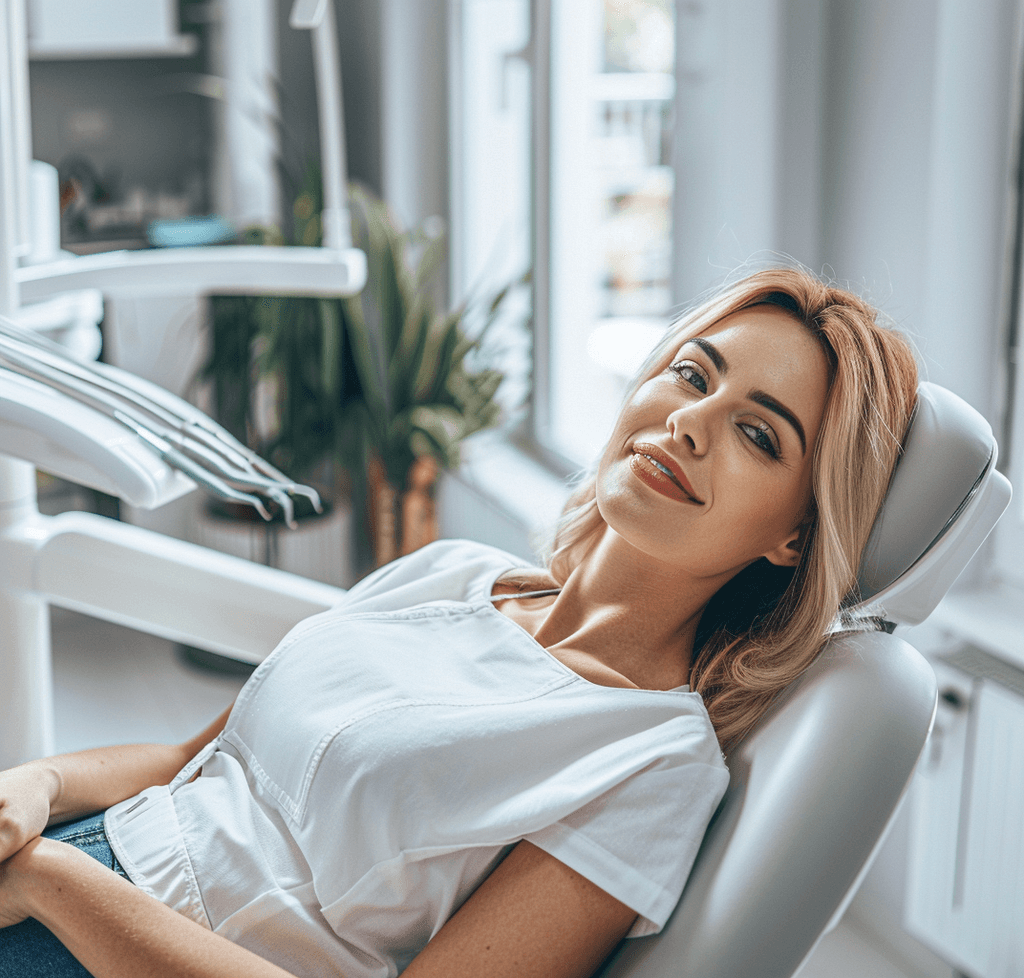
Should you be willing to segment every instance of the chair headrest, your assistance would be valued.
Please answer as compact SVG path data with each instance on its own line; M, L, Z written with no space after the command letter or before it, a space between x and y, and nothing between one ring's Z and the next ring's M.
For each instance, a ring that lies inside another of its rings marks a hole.
M918 404L904 441L903 450L863 554L858 576L861 599L857 606L897 623L920 624L934 609L989 534L1010 501L1011 489L1008 480L995 469L998 448L989 425L974 408L945 388L924 381L918 387Z

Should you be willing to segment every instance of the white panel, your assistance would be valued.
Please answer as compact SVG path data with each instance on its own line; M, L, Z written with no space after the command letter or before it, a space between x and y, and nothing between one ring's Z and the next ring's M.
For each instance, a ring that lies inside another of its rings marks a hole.
M916 776L911 795L912 823L905 921L908 931L945 958L951 958L955 945L957 916L953 908L965 754L968 737L969 713L972 692L970 679L938 662L933 662L940 690L959 697L965 708L954 710L941 695L934 727Z
M964 872L962 948L965 960L983 978L1019 978L1024 972L1024 898L1020 886L1024 840L1024 700L994 684L984 682L978 701L978 723Z
M972 696L969 679L936 663L941 690L955 690L969 708L956 711L941 707L929 750L915 783L913 835L905 921L909 930L972 978L1019 978L1024 972L1024 800L1024 698L996 683L978 680Z

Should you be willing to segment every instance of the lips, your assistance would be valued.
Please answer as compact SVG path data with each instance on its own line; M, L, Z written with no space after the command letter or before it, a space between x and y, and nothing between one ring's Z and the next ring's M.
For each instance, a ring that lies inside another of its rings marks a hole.
M631 467L636 475L649 486L667 496L703 505L703 501L698 497L676 461L669 455L657 446L647 443L636 443L632 447Z

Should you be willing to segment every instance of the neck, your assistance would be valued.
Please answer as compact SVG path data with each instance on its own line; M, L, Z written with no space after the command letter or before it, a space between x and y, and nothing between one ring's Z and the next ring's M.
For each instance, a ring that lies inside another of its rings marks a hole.
M557 599L538 613L546 615L534 633L536 640L549 649L566 648L587 652L641 687L670 688L687 682L696 628L705 605L724 582L716 578L696 578L681 569L656 560L632 547L609 527L571 573Z

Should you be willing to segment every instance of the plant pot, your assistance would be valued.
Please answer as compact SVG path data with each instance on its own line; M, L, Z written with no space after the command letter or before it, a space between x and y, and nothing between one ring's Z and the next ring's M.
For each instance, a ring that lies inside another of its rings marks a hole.
M438 533L436 510L433 495L438 475L438 463L431 455L424 455L416 459L406 476L407 488L400 494L388 480L385 467L377 457L369 461L367 475L367 511L371 541L376 566L380 567L400 556L408 554L437 539Z

